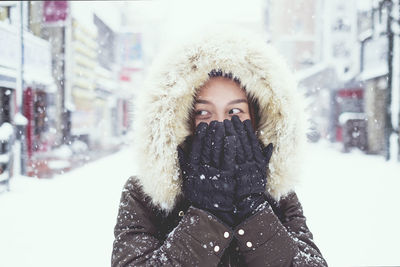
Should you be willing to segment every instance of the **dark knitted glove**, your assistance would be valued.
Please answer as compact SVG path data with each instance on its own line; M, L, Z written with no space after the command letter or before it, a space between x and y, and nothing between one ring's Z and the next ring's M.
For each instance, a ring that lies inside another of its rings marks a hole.
M186 199L195 207L206 210L213 214L231 227L234 222L233 208L235 183L234 175L235 165L235 150L236 136L225 137L225 129L222 122L212 121L209 126L205 123L200 123L197 128L191 145L191 149L188 156L185 155L182 149L178 146L178 152L180 164L183 175L183 181L182 188Z
M273 147L272 143L263 149L254 131L250 119L243 122L236 116L233 116L231 121L227 120L224 121L227 136L237 136L237 151L236 155L237 169L236 173L237 187L235 197L235 204L237 209L236 224L238 224L256 212L256 209L262 204L268 204L265 199L265 195L267 180L267 167L272 154Z

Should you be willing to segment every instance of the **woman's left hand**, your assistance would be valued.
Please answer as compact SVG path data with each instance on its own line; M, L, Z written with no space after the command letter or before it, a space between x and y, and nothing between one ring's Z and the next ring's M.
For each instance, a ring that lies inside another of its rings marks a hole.
M233 135L237 137L237 151L236 155L237 169L236 173L237 189L235 195L235 202L237 210L237 225L255 212L258 206L266 202L264 195L266 190L267 178L267 167L272 154L273 146L271 142L267 147L262 148L260 143L254 131L250 119L243 122L236 116L233 116L231 121L227 120L224 121L226 133L228 135Z

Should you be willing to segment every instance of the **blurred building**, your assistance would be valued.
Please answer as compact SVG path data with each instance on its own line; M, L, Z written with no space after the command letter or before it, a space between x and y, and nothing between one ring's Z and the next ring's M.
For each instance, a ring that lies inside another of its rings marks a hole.
M358 72L359 60L359 52L357 48L358 41L357 30L357 10L357 4L356 0L331 0L327 1L319 0L303 0L297 1L283 0L267 0L264 14L265 28L268 33L269 41L279 49L286 58L293 69L299 72L305 70L304 74L299 73L301 77L308 78L305 74L313 75L326 69L334 67L337 74L338 79L344 81L352 79ZM309 71L312 66L315 71Z
M279 48L286 57L296 73L299 84L299 88L307 96L310 114L314 130L310 138L315 141L322 137L334 142L344 142L349 139L348 135L358 139L352 142L363 150L367 149L366 127L359 125L358 119L363 116L365 111L364 98L364 87L357 78L360 71L360 48L358 38L357 1L353 0L325 1L319 0L283 1L269 0L266 9L266 27L270 37L270 42ZM347 129L349 125L345 120L354 120L358 123L354 133Z
M120 146L129 127L128 122L128 102L132 96L133 87L125 88L120 78L120 73L125 67L118 59L118 52L120 32L116 32L107 22L102 13L97 12L103 9L96 10L94 5L78 3L71 3L70 16L72 23L71 31L66 34L71 34L71 49L67 50L67 73L71 73L70 84L66 85L66 98L70 97L70 104L72 108L71 115L71 138L80 140L87 144L90 150L97 151L97 154L107 153L114 150ZM122 11L119 6L111 3L105 3L109 9L108 12L115 11L116 17L120 16ZM133 41L133 45L138 44Z
M17 31L16 26L12 25L16 23L16 7L4 5L0 5L0 185L4 185L8 188L9 179L13 176L14 160L12 148L14 140L14 129L13 125L16 112L16 100L17 78L17 68L14 59L17 55L15 48L16 48L15 44L17 43ZM12 42L13 47L7 47L7 40Z
M387 120L387 111L391 114L395 130L399 128L398 110L400 78L399 76L400 62L398 58L398 36L394 37L395 41L391 52L389 53L388 29L387 30L388 6L392 4L392 10L398 10L398 3L393 1L384 1L366 2L353 0L323 1L316 0L288 1L268 0L265 13L265 23L269 36L269 40L282 51L291 65L296 71L300 89L308 96L310 111L316 134L312 139L317 140L320 136L334 142L339 142L343 144L343 148L347 151L349 147L355 146L371 154L386 154L389 148L387 132L389 127ZM392 94L389 94L389 71L388 67L390 53L394 57L392 74L393 80ZM390 111L388 106L389 96L392 95ZM394 20L398 14L394 12L393 26L398 21Z
M9 6L4 6L0 7L3 11L2 21L0 21L0 69L6 70L2 84L2 90L3 94L1 107L6 110L4 120L13 124L15 132L17 130L16 125L19 124L16 120L16 113L21 112L27 120L27 124L24 132L19 134L22 136L22 172L35 175L31 167L35 165L34 160L35 157L50 152L56 140L56 133L55 124L57 119L55 98L57 93L56 84L52 76L51 43L36 36L29 31L28 16L27 18L29 2L8 2ZM21 76L22 84L22 91L18 88L17 81ZM22 9L22 34L20 24L20 6ZM18 110L18 102L21 101L21 110ZM23 46L23 55L19 54ZM19 64L22 64L22 69L19 68ZM23 38L21 41L21 34Z
M293 69L300 70L312 66L322 60L322 30L320 20L321 12L321 1L317 0L302 0L298 1L282 0L268 0L266 5L265 18L266 29L268 33L270 42L275 45L288 60Z
M365 107L367 119L368 145L368 152L374 154L384 154L385 150L385 134L384 130L386 125L385 120L385 109L388 85L387 81L388 71L387 57L388 53L388 41L387 36L379 33L386 30L378 22L378 14L373 14L372 4L366 9L359 10L357 14L358 20L358 34L360 42L359 45L361 49L360 62L360 72L357 78L363 83L365 90ZM386 19L383 17L383 21Z
M95 89L95 85L97 77L96 69L98 64L97 59L97 52L98 48L97 37L97 28L92 24L84 24L73 17L72 11L70 14L70 20L66 26L70 28L67 32L66 39L70 41L66 43L66 76L66 98L67 108L71 111L70 122L70 127L71 143L75 139L85 142L88 146L93 144L95 132L102 129L96 129L96 105L98 105Z
M3 122L15 125L14 117L18 108L17 80L18 74L18 59L22 59L23 88L21 93L21 112L28 121L23 134L24 141L22 149L23 164L23 173L31 176L48 177L118 149L123 142L130 125L128 118L128 101L132 96L130 92L132 87L124 85L126 79L121 79L121 74L127 66L120 67L119 52L117 42L121 40L115 28L118 23L112 22L114 29L108 23L111 17L104 14L112 13L111 19L119 17L120 5L108 3L96 5L80 2L58 1L27 1L21 3L22 10L18 1L7 1L7 5L2 3L0 7L0 75L1 126ZM22 11L23 40L22 46L18 42L21 36L18 32ZM22 58L18 53L22 48L24 52ZM98 6L107 5L108 10ZM141 44L135 41L134 45Z

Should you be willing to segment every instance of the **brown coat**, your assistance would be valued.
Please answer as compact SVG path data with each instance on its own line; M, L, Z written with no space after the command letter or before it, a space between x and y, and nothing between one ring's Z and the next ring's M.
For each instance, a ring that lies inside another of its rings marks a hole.
M133 266L310 266L328 266L312 239L312 234L308 229L301 205L295 193L291 193L277 203L269 196L270 207L266 206L233 230L208 212L188 205L183 199L178 200L176 207L167 215L159 209L151 205L149 197L145 196L135 177L131 177L127 182L123 190L117 222L115 229L115 238L112 257L112 267Z
M306 226L301 207L294 192L306 143L307 122L301 93L297 90L294 77L278 52L259 37L234 27L230 29L218 26L198 36L186 39L186 43L167 54L158 56L143 87L135 93L133 127L135 176L128 181L122 195L120 210L115 230L115 239L112 260L113 266L161 266L216 266L221 262L221 266L285 266L326 266L325 262L312 240L312 235ZM208 79L208 74L213 68L232 75L239 79L248 96L257 101L260 120L257 126L257 136L265 146L273 142L274 148L267 172L267 185L264 192L269 196L271 208L266 207L232 230L206 211L191 207L183 200L181 187L182 177L177 155L177 147L191 134L189 118L197 91Z

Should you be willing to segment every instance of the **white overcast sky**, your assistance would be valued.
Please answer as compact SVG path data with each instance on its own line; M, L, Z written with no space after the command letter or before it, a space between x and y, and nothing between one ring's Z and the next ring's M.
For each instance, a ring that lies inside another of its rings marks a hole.
M204 25L222 23L236 23L244 25L255 25L263 26L263 14L265 10L266 0L142 0L140 1L71 1L75 16L79 16L81 20L90 19L89 13L94 11L115 30L119 29L121 22L121 17L118 11L118 8L127 10L127 17L133 27L137 27L148 22L158 22L162 24L164 32L181 32L193 29ZM349 0L356 1L359 9L369 9L375 0ZM260 28L254 30L263 30Z
M141 22L150 20L154 21L159 20L162 24L164 34L175 36L206 25L222 23L236 23L244 25L257 25L262 26L264 4L264 0L205 0L172 0L162 1L158 1L134 1L130 2L130 8L132 16L130 18L133 25L137 24Z
M75 17L88 27L94 27L92 18L90 14L94 12L100 17L115 31L123 31L144 32L153 31L158 33L160 40L169 39L178 39L197 28L201 28L205 26L222 24L239 24L243 26L252 28L255 31L263 31L263 26L264 0L156 0L145 0L141 1L71 1L71 6ZM128 29L121 29L121 16L118 10L124 10L129 24Z

